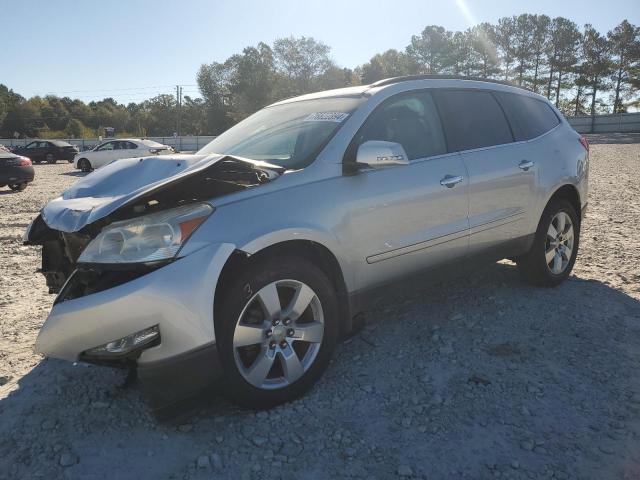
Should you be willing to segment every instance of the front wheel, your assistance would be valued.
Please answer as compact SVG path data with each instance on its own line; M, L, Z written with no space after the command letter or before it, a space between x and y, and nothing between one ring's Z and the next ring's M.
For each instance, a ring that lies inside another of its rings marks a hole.
M25 182L23 183L13 184L9 184L9 188L14 191L22 191L26 189L27 185L27 183Z
M80 159L78 163L78 167L81 171L86 172L90 172L92 169L90 162L87 159L84 158Z
M580 221L571 203L563 199L558 199L550 202L545 209L539 223L531 250L526 254L516 259L518 267L525 280L534 285L554 287L558 285L568 277L575 263L579 246L580 226Z
M338 336L338 306L334 288L324 272L307 259L297 257L285 259L265 259L256 261L230 281L221 294L216 296L220 303L215 312L216 334L219 353L225 376L225 393L234 401L249 408L264 409L295 399L311 388L327 367Z

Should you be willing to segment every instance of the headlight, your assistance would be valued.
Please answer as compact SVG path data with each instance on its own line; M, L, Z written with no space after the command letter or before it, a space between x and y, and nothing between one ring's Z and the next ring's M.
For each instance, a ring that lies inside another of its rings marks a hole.
M78 259L78 263L130 263L149 262L174 258L182 246L193 232L214 210L209 204L198 203L184 206L128 220L113 223L104 228L87 246Z

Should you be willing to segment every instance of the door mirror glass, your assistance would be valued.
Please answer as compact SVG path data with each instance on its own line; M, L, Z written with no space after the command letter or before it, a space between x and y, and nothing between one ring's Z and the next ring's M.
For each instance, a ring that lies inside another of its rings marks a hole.
M356 158L356 163L360 165L367 165L374 168L395 165L405 165L409 163L406 152L401 144L393 142L375 140L371 140L365 142L358 147Z

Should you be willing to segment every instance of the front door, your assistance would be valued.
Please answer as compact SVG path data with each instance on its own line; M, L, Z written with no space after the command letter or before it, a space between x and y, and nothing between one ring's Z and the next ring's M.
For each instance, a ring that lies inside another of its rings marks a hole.
M25 147L26 151L24 155L31 159L34 162L39 163L45 159L45 154L46 146L47 142L41 141L33 141Z
M416 91L392 97L381 104L369 117L354 139L354 148L368 140L380 140L400 143L404 148L410 161L408 165L361 169L357 174L342 179L350 190L349 200L351 204L346 206L349 216L343 239L359 261L355 269L355 282L358 289L375 286L416 271L431 267L466 254L468 243L468 180L464 165L457 152L449 155L438 115L430 93L426 91Z
M110 162L114 159L115 153L115 141L111 141L104 143L96 148L96 149L91 156L91 164L94 168L98 168L103 166Z

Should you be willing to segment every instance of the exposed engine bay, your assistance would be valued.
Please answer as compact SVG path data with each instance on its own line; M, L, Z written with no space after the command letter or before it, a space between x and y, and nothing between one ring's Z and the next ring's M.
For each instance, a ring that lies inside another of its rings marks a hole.
M43 246L41 273L45 276L49 293L59 293L58 302L97 292L131 280L167 263L163 261L132 265L88 264L77 267L78 258L87 245L109 224L196 202L208 200L264 184L278 177L283 171L282 167L237 157L220 155L203 157L192 156L160 157L122 160L106 166L81 180L60 198L50 202L33 222L25 238L25 244ZM153 173L155 177L145 184L145 170ZM177 173L164 178L156 178L168 171ZM162 169L154 169L159 163ZM109 184L115 187L110 191Z

